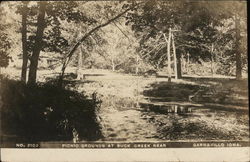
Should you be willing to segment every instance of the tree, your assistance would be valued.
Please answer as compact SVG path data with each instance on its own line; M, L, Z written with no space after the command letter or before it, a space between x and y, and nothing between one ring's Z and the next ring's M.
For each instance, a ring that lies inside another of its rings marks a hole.
M70 22L74 21L77 22L81 21L91 23L95 20L86 18L82 13L75 10L78 6L78 2L32 2L28 7L25 1L22 6L16 7L18 13L22 15L22 28L21 32L22 34L23 56L23 60L22 73L21 77L24 82L26 78L27 66L28 58L30 61L30 65L29 78L28 83L34 84L36 81L36 72L37 74L39 56L41 51L46 52L56 52L62 54L69 48L68 42L65 38L65 34L61 34L64 29L62 25L65 21Z
M124 12L113 19L112 18L108 19L106 23L99 23L94 19L97 17L89 15L94 18L88 18L89 14L85 13L81 8L86 4L97 3L95 2L73 2L69 1L59 2L53 1L51 2L29 2L29 6L24 3L19 3L20 7L13 7L21 16L23 21L18 21L23 23L22 24L21 32L22 33L23 61L22 73L21 77L24 82L25 78L25 73L27 73L27 62L30 61L30 67L28 79L28 84L34 84L36 81L40 53L42 53L44 56L46 52L56 52L61 54L63 59L64 57L67 63L68 57L70 61L70 59L80 44L89 39L89 36L94 34L101 28L105 26L114 21L120 17L132 8L128 9ZM71 22L83 24L81 25L85 27L86 36L81 40L76 40L69 34L79 31L74 27L72 32L66 32L71 29L64 28L65 24L74 24ZM107 10L110 8L107 4L103 11ZM92 31L87 30L92 27L94 27ZM68 50L70 54L66 56ZM76 44L76 46L72 46L72 44ZM119 5L115 5L114 7L120 6ZM121 2L115 2L119 4ZM65 69L64 65L62 69ZM58 58L60 63L60 58ZM88 44L85 45L89 46Z
M62 66L61 75L60 74L58 85L61 86L62 86L63 77L64 77L65 70L71 59L73 55L78 48L87 38L100 29L108 25L116 20L122 16L126 13L134 8L135 8L134 4L132 7L129 7L123 11L119 13L113 17L107 20L106 21L106 22L100 24L93 28L82 36L82 37L78 42L74 44L72 49L69 52L67 56L66 56Z
M170 62L171 57L165 55L170 52L171 47L169 41L171 37L172 33L169 29L179 29L181 26L181 20L185 18L183 12L180 11L185 11L186 3L181 2L163 1L149 1L141 8L134 12L127 15L128 24L132 24L132 28L135 32L139 34L141 38L140 42L141 46L141 51L144 59L145 59L150 63L157 69L163 68L166 64L166 60L168 60L168 66L170 67L171 60ZM178 62L176 65L176 69L178 69L178 78L181 74L181 64L179 51L174 49L173 52L177 52L176 62ZM176 42L177 45L178 38Z
M36 79L38 64L39 55L42 48L42 40L43 34L45 27L45 17L46 1L42 1L40 2L39 3L39 12L37 20L37 28L35 40L33 51L30 61L31 61L30 66L29 72L29 76L28 83L30 84L34 84L36 83Z
M4 17L5 13L4 15L4 9L1 8L0 11L0 23L1 21L0 26L0 72L1 74L1 69L2 67L6 67L9 65L9 61L11 58L9 55L9 51L11 47L11 42L10 38L9 38L7 33L5 32L10 26L10 24L6 23L6 17Z
M11 46L6 34L4 34L0 32L0 68L3 67L7 67L9 65L9 61L11 58L8 53L7 50L8 52L8 50ZM0 29L1 31L1 26Z
M0 32L0 68L3 67L7 67L9 63L9 61L11 58L8 53L9 48L10 50L11 45L6 34ZM0 29L1 31L1 26Z
M25 84L26 82L27 67L28 61L28 53L27 36L27 21L28 9L28 5L27 7L28 2L23 2L22 15L22 31L21 29L22 37L22 46L23 54L22 52L23 58L21 77L21 82L22 80Z
M125 24L121 24L124 22L122 18L116 23L111 24L108 28L104 28L102 29L103 33L102 32L101 36L105 41L106 42L97 47L97 53L104 58L103 64L105 64L108 68L109 66L112 71L119 70L123 70L127 72L133 72L137 69L135 69L136 62L135 60L137 56L136 55L136 47L138 43L136 41L133 35L133 34ZM131 66L132 63L132 68Z
M167 37L169 28L179 30L175 35L177 62L177 66L179 66L178 75L180 76L181 54L190 53L190 57L195 61L199 63L200 59L204 60L209 59L213 62L214 52L220 47L214 45L220 44L221 39L216 39L222 32L216 29L223 25L222 21L231 17L234 17L238 10L243 11L247 11L242 6L242 2L218 2L200 1L195 2L181 1L155 1L148 1L143 7L131 12L127 16L127 23L132 25L132 29L141 36L140 43L141 51L147 61L155 66L157 68L166 66L165 61L168 60L166 56L167 47L164 44L164 40L162 34L163 32ZM240 52L236 52L236 61L239 77L240 71ZM246 17L240 12L238 12L239 17ZM240 44L236 40L235 44ZM213 46L215 50L210 50ZM235 32L239 35L240 32ZM241 38L235 37L239 40ZM237 45L235 49L238 49ZM228 38L221 38L226 39Z
M235 18L235 26L236 34L235 32L236 36L235 39L236 39L235 43L236 55L236 79L242 79L242 55L241 57L242 53L241 55L242 52L240 48L240 43L241 37L240 33L241 31L240 27L241 29L240 24L240 19L238 15L236 15Z
M234 55L234 58L236 66L236 79L241 79L242 77L242 69L243 65L242 62L247 62L242 59L246 59L247 58L242 56L245 56L241 54L246 53L247 49L246 48L246 43L244 38L246 38L246 28L243 27L247 25L246 24L247 15L246 2L244 1L225 1L225 2L210 4L206 6L213 12L218 14L214 16L218 17L217 15L223 15L224 20L225 19L233 19L234 28L232 30L228 30L227 34L231 35L231 38L236 38L230 40L233 40L233 47L229 53L230 54ZM229 39L228 43L232 43Z

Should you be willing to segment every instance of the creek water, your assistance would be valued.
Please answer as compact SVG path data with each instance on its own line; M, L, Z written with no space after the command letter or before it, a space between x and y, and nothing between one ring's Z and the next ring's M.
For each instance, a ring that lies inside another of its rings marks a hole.
M201 104L189 103L189 96L197 92L201 87L200 85L174 82L170 84L163 78L149 78L129 76L114 74L106 74L102 76L90 76L86 77L93 82L81 84L78 90L82 89L90 95L96 91L101 96L102 104L98 115L100 118L99 122L102 128L102 132L103 136L102 141L149 141L202 140L249 140L249 135L248 114L247 109L244 111L233 110L226 107L222 108L212 107L208 107Z
M101 123L104 127L103 132L105 141L151 141L196 140L248 140L249 136L248 115L246 111L230 111L220 110L212 108L198 107L186 105L175 105L166 103L162 104L157 104L149 103L150 104L140 103L138 107L129 108L121 110L110 109L109 112L102 113L102 119Z
M149 123L153 124L156 128L157 132L154 138L162 139L167 140L197 140L195 139L213 140L217 139L224 140L248 140L249 135L248 116L247 111L230 111L220 110L213 108L198 107L181 105L175 105L166 103L161 105L157 104L145 104L141 104L141 114L143 118Z

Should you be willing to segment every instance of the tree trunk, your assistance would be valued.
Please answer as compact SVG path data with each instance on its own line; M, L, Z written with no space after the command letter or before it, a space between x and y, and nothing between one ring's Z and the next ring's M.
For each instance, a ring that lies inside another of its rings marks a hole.
M181 61L179 57L177 60L176 50L174 38L174 36L172 33L172 44L173 50L174 60L175 74L175 79L179 79L181 74L180 69L181 69L180 65L177 64L181 62L179 61Z
M82 47L79 48L78 62L77 75L77 79L81 79L82 77L82 72L81 74L82 66Z
M186 69L186 62L184 58L184 55L182 54L180 54L181 58L181 62L180 60L181 64L181 70L182 68L185 73L187 72Z
M236 36L236 40L235 44L236 42L235 46L236 50L235 49L236 53L236 79L240 80L241 78L242 80L242 64L241 57L240 42L240 21L239 17L236 16L235 20Z
M182 61L181 57L181 53L178 52L176 55L177 61L177 77L178 79L182 78L182 68L181 59Z
M167 43L167 50L168 64L168 81L171 82L171 63L170 48L171 46L170 45L171 41L170 43L171 39L171 28L169 28L169 36L167 41L167 39L164 33L164 36L165 40Z
M168 81L171 82L171 56L170 52L171 38L171 28L169 28L169 32L168 43L167 56L168 54Z
M187 65L186 63L187 74L189 74L189 70L190 62L190 55L188 51L187 56Z
M111 61L112 65L112 70L114 73L115 69L115 66L113 56Z
M137 62L136 69L136 75L138 75L139 71L139 57L137 53L136 60L136 64Z
M63 65L61 71L61 75L59 76L58 85L60 87L62 87L63 79L65 72L65 70L70 60L74 53L84 40L87 38L93 33L101 28L106 26L119 18L129 11L135 7L131 7L133 8L129 8L117 15L111 19L110 19L106 22L102 24L97 26L85 34L73 47L70 51L68 55L66 57L63 63Z
M36 82L37 71L38 65L38 61L40 53L42 46L42 40L43 34L45 27L45 15L46 1L40 1L39 4L39 12L37 20L37 30L36 35L35 42L32 55L30 61L31 61L30 65L29 72L28 84L35 84Z
M23 57L21 77L21 81L25 83L26 83L27 67L28 62L28 58L27 41L27 14L28 10L27 6L28 2L23 2L22 19L22 47Z
M213 57L214 45L212 42L211 49L211 73L213 78L214 73L214 69L213 65L214 61Z

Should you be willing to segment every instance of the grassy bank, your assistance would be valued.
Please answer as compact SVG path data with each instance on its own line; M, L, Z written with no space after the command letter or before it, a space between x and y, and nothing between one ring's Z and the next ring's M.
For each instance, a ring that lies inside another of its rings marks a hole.
M2 79L1 82L0 92L1 100L1 128L3 141L42 141L65 140L72 140L73 138L81 140L96 140L102 137L99 124L97 120L98 101L92 99L88 99L85 95L76 91L68 90L54 86L53 82L47 83L39 83L32 86L26 85L18 81L7 79Z
M78 80L67 73L65 79L66 89L59 89L53 85L53 80L46 83L40 83L34 87L30 87L23 85L18 81L8 80L1 82L4 86L2 96L6 96L3 101L8 104L4 106L6 110L11 110L11 113L4 112L5 116L10 116L14 114L13 119L8 117L8 122L14 121L20 125L21 121L24 123L16 132L11 132L7 129L4 131L10 134L19 134L19 136L33 138L46 140L71 140L78 136L78 140L133 141L178 140L196 140L200 139L209 140L238 140L247 139L249 135L248 115L246 112L248 109L248 97L247 84L246 80L237 81L230 78L208 78L186 77L178 80L172 79L171 83L168 82L166 77L140 76L111 72L106 70L86 70L84 73L86 79ZM12 104L11 98L17 98ZM19 126L15 125L13 129ZM27 123L35 123L30 125Z
M97 94L97 98L102 101L99 113L102 130L104 136L104 140L125 140L136 141L140 140L144 141L161 140L205 139L209 140L216 139L246 139L248 136L248 127L247 123L248 117L246 111L240 112L236 108L238 105L241 109L248 110L246 103L241 103L241 98L247 98L247 94L245 89L247 85L246 80L240 81L231 80L230 78L226 79L214 79L186 78L178 80L173 79L171 83L167 83L167 78L163 78L136 76L125 74L114 73L106 71L102 72L98 71L86 71L86 80L76 81L69 87L75 89L91 97L93 93ZM186 107L192 109L192 112L179 114L169 113L169 107L176 105L178 106L178 110ZM215 103L224 108L216 107ZM228 107L229 104L234 107ZM206 104L214 104L209 106ZM148 109L149 104L151 108Z

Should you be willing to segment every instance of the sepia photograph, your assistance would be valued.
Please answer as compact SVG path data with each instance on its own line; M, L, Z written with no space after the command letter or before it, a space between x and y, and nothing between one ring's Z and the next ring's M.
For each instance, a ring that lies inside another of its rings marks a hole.
M124 0L69 1L1 1L0 6L0 98L1 148L59 148L104 149L114 148L125 149L152 148L202 148L249 147L249 122L247 24L247 1L181 0Z

